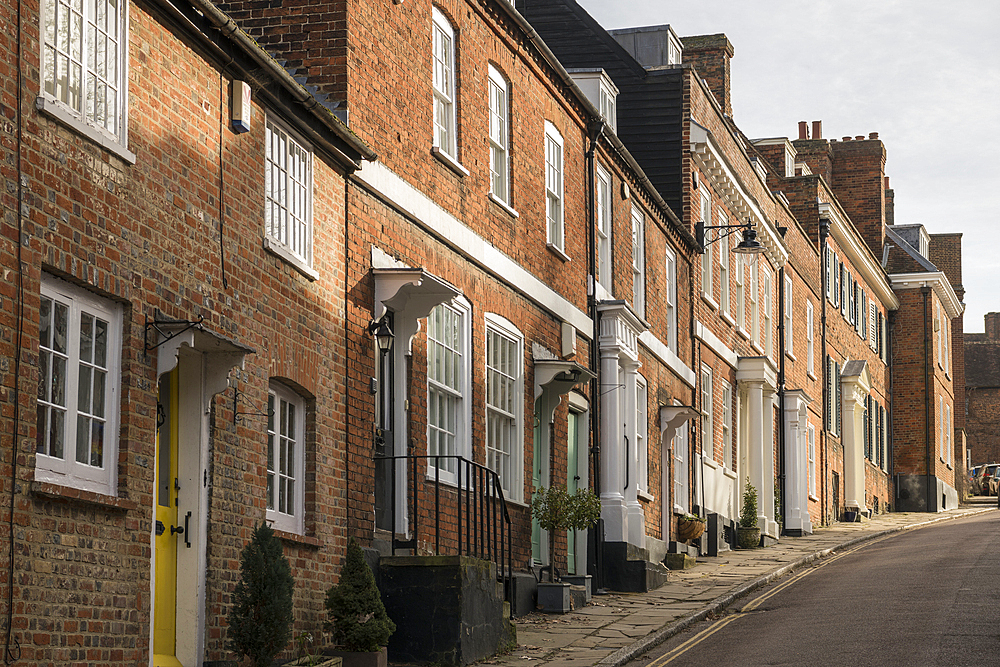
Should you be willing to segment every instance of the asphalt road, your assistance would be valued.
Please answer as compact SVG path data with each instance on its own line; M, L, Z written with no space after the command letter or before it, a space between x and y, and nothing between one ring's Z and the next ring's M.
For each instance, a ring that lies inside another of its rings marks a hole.
M768 665L829 666L983 667L1000 665L1000 513L991 512L967 519L945 522L894 535L838 552L792 574L732 605L724 616L700 623L630 663L628 667L700 666L711 667Z

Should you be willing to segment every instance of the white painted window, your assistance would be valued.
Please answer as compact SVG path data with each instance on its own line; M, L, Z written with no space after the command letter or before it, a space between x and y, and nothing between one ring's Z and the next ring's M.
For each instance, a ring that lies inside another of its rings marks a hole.
M42 59L42 97L68 112L70 118L120 144L124 143L127 69L127 48L126 11L129 3L118 0L47 0L42 3L43 38Z
M703 454L714 459L715 454L714 447L714 401L713 378L711 367L703 366L701 372L701 388L702 440L701 445Z
M734 304L735 310L733 314L739 329L746 330L746 291L745 287L746 277L746 267L747 261L741 258L736 260L735 267L735 291ZM739 243L742 238L740 234L736 234L735 242Z
M807 300L806 305L806 327L807 359L806 361L807 371L810 375L815 375L815 367L814 358L815 354L814 343L814 308L812 302Z
M759 290L759 270L757 261L752 261L751 268L750 283L748 287L748 296L750 304L751 318L751 339L753 343L759 346L761 338L760 333Z
M702 293L712 299L714 291L713 278L713 246L711 242L714 237L713 232L716 230L706 229L704 233L704 238L705 248L702 257ZM702 220L706 228L712 226L711 205L711 199L707 192L702 195L702 205L701 212Z
M434 116L434 130L433 145L445 154L457 159L456 141L455 64L454 30L450 23L436 7L432 9Z
M817 496L816 471L816 431L813 425L809 424L807 431L807 458L809 495L813 497Z
M849 317L851 297L850 289L851 281L849 271L845 265L841 263L840 279L841 293L840 302L842 318L849 321Z
M469 393L470 361L469 346L470 334L469 307L462 299L437 306L430 313L427 324L428 436L428 455L446 457L469 456L470 448L471 403ZM454 458L443 458L436 461L432 459L428 466L429 476L433 476L435 466L442 480L454 482L458 464Z
M720 380L722 399L722 429L723 451L723 464L726 468L735 469L733 461L733 398L732 385L724 380Z
M870 349L874 350L878 350L878 318L879 314L877 305L874 300L869 300L868 305L868 318L867 323L868 329L867 334Z
M665 277L665 311L667 325L666 340L667 347L677 354L678 350L678 327L677 304L677 268L676 255L673 249L667 244L666 248Z
M720 299L720 308L723 313L728 313L730 309L730 255L732 240L733 236L727 236L722 240L718 255L719 255ZM724 214L720 213L719 218L719 225L722 226L728 225L728 219Z
M888 413L884 406L880 406L880 410L882 427L881 435L882 457L881 466L883 470L888 470L888 440L889 426L887 421Z
M267 429L268 446L267 453L267 502L266 517L275 529L300 534L304 533L305 426L305 404L301 397L282 385L272 382L269 387Z
M633 284L633 308L640 317L645 317L645 284L644 251L645 247L644 236L644 213L639 209L633 206L631 215L632 225L632 262Z
M763 315L763 338L765 354L770 357L774 357L773 334L772 305L772 273L768 270L764 268L763 275L763 305L762 309Z
M784 298L784 332L785 351L789 354L794 356L794 352L793 299L793 282L790 276L785 276L784 283L785 287Z
M596 216L598 247L598 281L609 293L613 291L611 223L612 219L611 198L611 177L603 167L597 164L596 173Z
M522 500L523 494L523 393L523 336L510 322L499 316L486 314L486 465L498 474L506 498L516 501Z
M641 375L637 375L636 398L636 434L639 471L638 480L639 490L649 493L649 462L648 439L648 389L646 380Z
M266 121L265 217L265 232L269 248L290 255L290 259L308 266L312 264L312 149L272 118L268 117Z
M600 87L600 112L613 132L617 133L617 123L616 94L602 79Z
M564 253L563 174L563 141L561 135L552 124L546 121L545 126L546 193L547 243Z
M120 401L122 313L119 306L68 283L43 274L39 310L39 380L36 409L37 428L35 479L115 496L118 465L118 432Z
M945 408L945 460L950 466L953 462L952 433L952 426L951 405L946 403Z
M689 502L688 481L689 477L688 464L688 439L689 427L686 422L678 428L673 438L673 451L674 481L673 485L674 499L674 512L684 513L688 512Z
M943 346L942 362L945 373L950 375L950 321L947 317L945 312L942 309L941 331Z
M489 94L489 133L490 155L490 180L491 194L506 204L510 205L509 170L509 87L505 78L494 68L490 65L488 82Z
M939 457L943 462L945 459L945 411L944 398L939 395L939 424L938 435Z

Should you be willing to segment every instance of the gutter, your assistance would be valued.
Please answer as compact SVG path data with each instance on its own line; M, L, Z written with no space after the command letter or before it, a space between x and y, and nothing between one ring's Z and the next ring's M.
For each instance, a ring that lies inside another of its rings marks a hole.
M924 285L921 289L923 300L924 358L925 428L926 470L925 479L925 506L924 511L929 512L932 495L931 482L931 465L933 460L932 451L931 419L933 407L933 364L929 357L931 332L928 321L931 288Z

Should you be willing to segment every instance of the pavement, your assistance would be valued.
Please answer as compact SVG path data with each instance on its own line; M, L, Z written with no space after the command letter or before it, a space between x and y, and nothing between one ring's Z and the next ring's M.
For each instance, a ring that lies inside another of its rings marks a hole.
M863 523L837 523L829 527L817 527L811 535L800 537L784 537L775 545L764 548L724 552L717 557L700 557L694 568L670 572L668 583L648 593L616 593L593 596L590 605L563 615L534 613L516 619L518 644L509 654L482 661L478 664L550 667L619 667L694 624L720 612L739 598L811 562L848 547L880 537L941 522L997 510L997 500L993 498L974 498L958 508L937 513L891 513L878 515Z

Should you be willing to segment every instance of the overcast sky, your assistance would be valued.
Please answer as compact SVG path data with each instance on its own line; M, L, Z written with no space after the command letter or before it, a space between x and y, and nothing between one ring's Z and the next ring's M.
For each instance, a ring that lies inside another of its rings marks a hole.
M797 121L822 120L825 139L878 133L887 150L886 174L895 193L895 223L924 223L930 233L963 232L963 281L966 292L965 331L983 332L983 314L1000 310L1000 220L995 199L1000 184L1000 3L990 0L797 0L702 0L698 3L656 0L629 3L618 0L577 0L606 29L669 23L680 36L725 33L735 48L732 64L732 100L736 124L751 138L783 136L797 138Z

